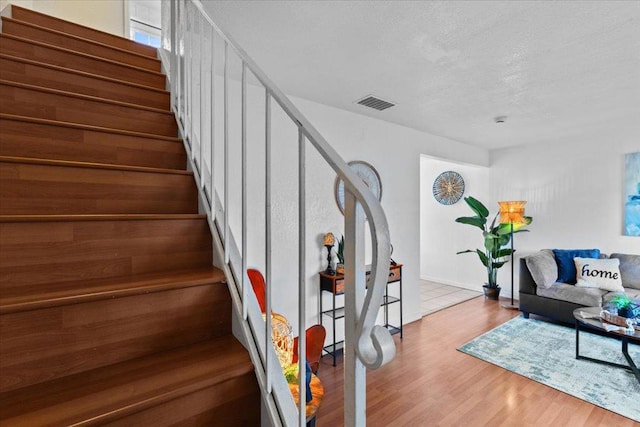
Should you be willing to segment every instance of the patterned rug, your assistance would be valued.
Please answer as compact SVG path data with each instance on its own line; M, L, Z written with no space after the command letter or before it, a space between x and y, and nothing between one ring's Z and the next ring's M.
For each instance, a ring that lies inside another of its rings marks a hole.
M640 423L640 384L630 371L582 360L575 360L575 329L539 320L517 317L461 346L458 350L576 397L636 421ZM619 341L581 331L580 336L580 355L626 364ZM629 344L629 353L636 364L640 365L640 345Z

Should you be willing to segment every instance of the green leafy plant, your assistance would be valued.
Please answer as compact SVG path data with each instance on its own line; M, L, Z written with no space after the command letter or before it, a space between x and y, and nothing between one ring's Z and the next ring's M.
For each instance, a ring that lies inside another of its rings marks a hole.
M625 317L632 318L640 317L640 307L637 301L632 298L626 294L615 294L609 303L613 304L618 310L618 315Z
M509 257L512 253L512 249L504 247L510 242L511 224L496 224L498 213L493 219L490 224L488 223L489 211L483 203L470 196L463 199L475 214L475 216L469 217L462 217L456 218L456 222L473 226L479 228L482 232L484 244L483 249L468 249L463 251L457 252L457 254L468 253L476 253L487 271L487 279L486 286L489 288L498 288L497 277L497 273L498 269L508 262ZM523 222L518 224L514 224L513 233L527 231L523 228L531 223L533 218L525 216Z
M295 383L298 377L298 371L299 371L297 362L288 366L283 370L283 372L287 381L287 382L292 384Z
M631 306L634 302L628 295L624 294L616 294L611 300L611 304L615 305L618 310L626 308Z
M340 240L338 244L336 255L339 263L344 264L344 236L342 235Z

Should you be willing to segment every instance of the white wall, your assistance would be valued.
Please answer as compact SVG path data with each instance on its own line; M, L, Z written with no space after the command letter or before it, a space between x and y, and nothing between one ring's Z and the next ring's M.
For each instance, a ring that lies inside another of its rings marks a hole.
M125 36L125 9L124 0L11 0L2 0L0 3L0 9L8 3L11 3L46 14L120 36Z
M640 135L636 138L618 139L614 129L606 141L594 137L545 145L498 150L491 153L490 179L493 198L497 200L527 200L526 215L534 217L528 233L519 233L515 239L516 255L522 256L542 248L597 248L606 253L618 252L640 254L640 237L623 236L624 174L624 154L640 150ZM516 290L518 280L516 267Z
M363 160L372 164L379 172L383 187L382 203L390 228L391 240L394 246L393 258L404 265L404 322L408 323L420 318L419 299L420 253L420 156L424 153L438 157L449 156L453 161L488 165L487 151L397 125L298 98L291 98L294 103L346 161ZM273 133L273 255L274 311L284 314L297 331L297 276L298 250L296 242L298 229L297 192L297 130L279 109L274 107L272 123ZM311 146L307 144L307 193L306 228L308 237L306 268L307 324L317 323L318 319L318 305L319 285L317 273L326 267L326 251L322 245L322 235L330 231L339 237L343 232L343 217L335 204L333 190L336 175ZM249 210L248 225L248 264L264 270L264 159L264 90L250 86L248 97L248 115L256 120L249 120L248 139L249 203L259 208ZM230 84L230 142L232 147L238 147L240 140L239 92L236 81ZM239 187L235 186L230 203L230 211L232 219L239 214ZM240 224L237 218L230 222L236 241L240 240ZM220 156L216 156L217 183L222 183ZM221 124L221 105L216 102L216 123ZM239 162L240 152L235 148L230 153L231 158ZM216 94L222 94L220 80L216 79ZM222 141L222 129L217 125L217 140ZM239 168L233 168L232 174L239 176ZM324 303L329 304L330 300L327 293Z
M488 155L486 151L460 143L413 130L408 128L300 99L294 99L295 103L346 161L363 160L373 165L380 174L383 186L382 205L385 210L390 229L391 240L394 246L393 259L403 264L404 285L404 320L409 322L420 318L419 295L420 260L420 154L444 157L457 161L487 165ZM339 212L333 199L334 172L320 172L320 174L309 178L323 188L322 198L315 206L318 210L316 227L319 233L330 231L341 235L343 217ZM316 263L314 266L316 270L322 267ZM314 229L310 223L309 230Z
M473 213L463 199L452 205L443 205L436 201L432 192L433 182L440 173L450 170L460 173L465 182L465 191L463 197L472 196L481 201L493 212L497 212L497 204L490 198L489 179L489 167L463 164L422 156L420 164L420 277L424 279L480 291L486 280L486 271L475 254L455 254L461 250L482 248L483 240L480 229L457 223L454 219L461 216L473 216ZM502 275L500 270L498 279L508 277Z

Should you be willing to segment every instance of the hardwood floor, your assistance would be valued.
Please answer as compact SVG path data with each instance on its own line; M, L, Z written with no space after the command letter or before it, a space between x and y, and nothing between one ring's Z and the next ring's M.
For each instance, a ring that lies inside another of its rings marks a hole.
M397 355L392 362L376 371L367 371L367 426L619 426L638 426L634 421L611 412L458 351L457 347L519 314L519 312L503 309L498 303L477 298L425 317L404 327L404 341L396 335ZM321 361L319 374L324 386L324 400L318 412L318 426L343 426L343 398L342 357L338 361L338 367L332 368L330 358L326 357Z

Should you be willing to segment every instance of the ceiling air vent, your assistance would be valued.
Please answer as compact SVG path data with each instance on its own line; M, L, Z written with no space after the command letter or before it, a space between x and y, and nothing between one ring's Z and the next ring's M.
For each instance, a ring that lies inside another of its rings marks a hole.
M365 106L380 111L387 109L391 107L395 106L395 104L384 100L378 97L370 95L356 101L357 104Z

